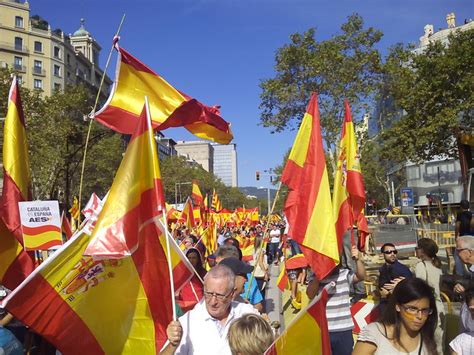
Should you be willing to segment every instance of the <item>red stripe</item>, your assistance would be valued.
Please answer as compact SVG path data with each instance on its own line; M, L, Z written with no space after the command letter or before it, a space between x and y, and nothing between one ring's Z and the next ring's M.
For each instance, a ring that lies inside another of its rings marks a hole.
M0 215L9 231L13 234L18 241L23 245L23 241L21 227L21 223L18 205L18 202L24 201L27 199L22 194L12 177L3 169L4 174L3 177L3 184L2 197L0 200Z
M21 124L25 127L25 123L21 97L18 84L18 80L14 80L16 81L12 84L12 89L10 99L15 105L17 109L19 116L19 120Z
M362 174L360 172L352 170L347 170L347 190L350 196L352 207L354 220L357 220L358 216L364 207L365 205L365 188L363 182Z
M338 247L340 253L342 249L343 234L349 229L352 228L354 221L352 217L352 208L347 197L341 205L339 209L335 226L336 227L336 231L338 242Z
M22 250L18 256L14 260L10 265L3 276L1 280L1 284L8 288L12 290L16 288L35 268L34 259L34 253Z
M152 317L154 322L156 351L159 351L167 340L166 332L166 328L172 319L171 291L167 259L159 240L159 236L161 232L155 224L151 223L142 229L139 234L139 248L132 255L135 265L146 294Z
M309 265L304 255L300 255L302 256L296 256L292 257L285 262L285 265L286 269L294 269L303 268Z
M57 348L64 354L103 354L104 352L90 330L80 317L74 311L59 295L49 283L39 273L30 282L27 286L18 291L17 295L10 300L7 306L7 310L35 332L40 334Z
M318 279L321 280L331 273L336 264L333 259L317 252L310 248L300 245L304 255L307 260L313 271L317 276Z
M62 241L58 240L52 240L42 244L35 247L34 248L33 250L46 250L50 249L50 248L58 245L62 245Z
M34 235L47 232L61 232L61 230L59 227L51 225L40 226L36 227L30 227L22 225L22 229L24 234L27 234L31 236Z
M331 349L330 340L326 315L326 307L328 295L326 290L323 290L320 300L318 301L311 307L306 311L310 314L318 324L320 329L322 350L321 354L331 354Z

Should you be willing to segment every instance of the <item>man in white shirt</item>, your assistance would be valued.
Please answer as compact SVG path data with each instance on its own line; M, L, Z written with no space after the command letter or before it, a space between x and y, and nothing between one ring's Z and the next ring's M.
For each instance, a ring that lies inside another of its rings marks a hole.
M270 240L269 244L268 245L268 263L276 262L274 264L278 264L279 254L279 249L281 238L281 233L280 231L275 224L271 224L271 229L269 234Z
M196 305L194 309L179 318L179 321L172 321L167 327L168 344L160 354L217 354L231 354L227 339L228 330L231 322L245 314L252 313L258 313L251 305L232 301L235 291L235 275L229 267L219 264L210 270L206 275L204 279L204 298Z

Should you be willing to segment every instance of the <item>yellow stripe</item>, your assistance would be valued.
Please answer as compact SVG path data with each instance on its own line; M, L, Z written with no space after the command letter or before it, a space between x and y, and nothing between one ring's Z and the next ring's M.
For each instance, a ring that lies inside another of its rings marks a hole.
M335 260L338 264L339 257L336 233L332 207L327 170L325 167L321 181L319 191L317 197L308 226L303 244L308 247Z
M35 249L39 246L43 245L51 241L58 241L60 245L61 243L62 245L62 237L60 232L53 231L50 231L46 232L34 235L30 235L23 233L24 244L24 248L27 249Z
M347 169L354 171L361 172L360 161L358 155L358 150L353 123L354 122L346 123L347 149Z
M12 263L21 252L22 250L22 246L10 232L6 228L3 222L0 221L0 281L3 277Z
M169 117L174 110L182 104L186 100L180 93L161 77L148 73L140 71L122 62L120 68L118 83L115 93L110 103L111 106L119 107L138 116L142 112L144 101L144 96L148 96L150 107L152 120L160 123Z
M280 336L276 342L275 346L277 353L283 355L292 354L305 355L322 354L321 331L319 325L312 316L305 312L302 316L293 323L282 336Z
M103 260L97 269L102 268L95 279L91 278L88 282L83 278L78 278L79 274L86 274L94 269L92 257L83 257L82 254L91 238L86 235L82 235L64 252L57 256L56 262L49 265L41 272L48 282L82 319L94 335L106 354L139 354L150 353L151 348L155 354L155 341L154 326L146 295L131 257L114 260Z
M301 167L303 167L306 161L306 158L312 131L312 117L309 113L305 113L302 123L296 137L291 151L288 159L292 160L296 164Z
M123 160L115 177L111 188L110 193L102 210L93 233L93 238L100 238L107 230L129 211L139 204L142 192L153 188L153 183L154 179L160 178L160 174L155 144L149 147L149 139L147 131L130 142Z
M28 194L30 183L30 176L28 152L25 127L23 125L20 120L18 110L14 102L10 101L7 114L4 125L4 134L3 161L4 167L9 176L12 178L22 194L23 198L28 198Z

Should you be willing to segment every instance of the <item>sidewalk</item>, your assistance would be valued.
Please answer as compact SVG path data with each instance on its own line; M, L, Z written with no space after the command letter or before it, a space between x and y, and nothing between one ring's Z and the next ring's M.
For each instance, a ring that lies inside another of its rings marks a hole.
M281 293L276 284L277 279L279 274L279 267L271 264L270 269L270 280L267 284L266 293L266 311L269 317L271 322L275 321L279 322L281 326L279 330L280 334L284 329L284 324L283 317L280 313L282 308L282 302Z

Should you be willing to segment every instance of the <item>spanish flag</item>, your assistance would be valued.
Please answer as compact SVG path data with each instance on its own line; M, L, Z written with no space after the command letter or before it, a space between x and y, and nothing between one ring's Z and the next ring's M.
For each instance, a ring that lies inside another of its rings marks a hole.
M193 202L195 206L202 206L203 204L203 197L199 187L198 181L197 180L193 180L192 183L192 196Z
M194 211L192 203L191 198L188 197L181 213L180 217L178 221L184 224L187 228L191 228L195 227Z
M323 355L327 355L331 354L330 339L327 325L326 312L326 306L328 295L327 289L325 287L320 294L310 303L304 311L302 311L296 316L285 330L266 351L264 355L284 355L288 354L309 355L319 354Z
M330 272L339 262L339 257L327 171L321 135L317 95L313 93L300 127L282 175L282 182L288 186L289 192L284 209L290 228L288 234L301 245L304 254L312 269L320 280L327 276Z
M143 106L143 97L147 96L149 100L153 127L161 131L167 128L184 126L187 130L198 137L227 145L233 138L229 123L224 120L220 115L218 106L209 107L177 90L164 79L125 50L118 47L117 74L113 90L104 107L91 116L104 125L118 132L125 134L132 134Z
M162 225L155 223L161 217L164 204L156 147L151 127L144 110L138 122L138 126L129 144L122 162L117 172L108 197L100 213L92 236L79 233L65 244L61 251L46 261L5 300L6 309L35 332L40 334L65 354L157 354L166 340L166 327L172 318L171 287L167 259L161 241L163 234Z
M342 247L342 239L343 235L347 230L352 228L365 204L365 192L360 165L360 160L350 108L347 100L344 101L345 111L345 116L341 134L341 138L339 146L339 155L334 179L333 200L334 215L336 219L336 229L340 251Z
M14 76L10 90L8 101L8 109L4 124L3 161L3 188L0 200L0 283L10 289L14 289L34 268L34 259L33 254L24 251L18 202L31 200L31 183L25 122L17 79Z

